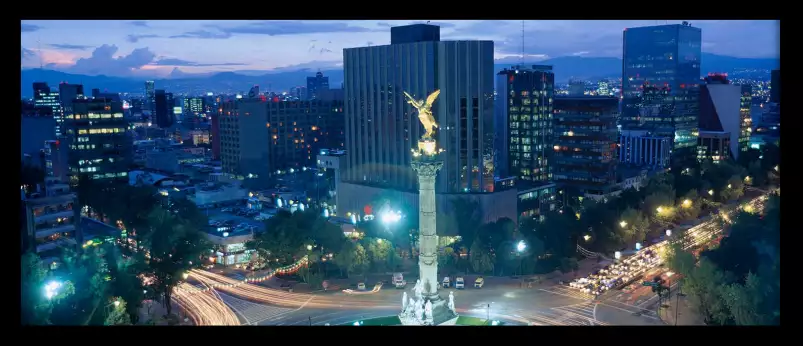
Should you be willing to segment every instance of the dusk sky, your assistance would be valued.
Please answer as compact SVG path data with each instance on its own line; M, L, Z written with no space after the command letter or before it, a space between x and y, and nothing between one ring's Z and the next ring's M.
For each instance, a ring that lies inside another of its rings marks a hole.
M97 21L89 20L69 21L36 20L21 22L22 68L44 67L71 73L95 75L154 77L166 77L176 68L185 73L203 73L219 71L295 70L307 67L326 69L342 67L342 48L390 44L390 26L404 25L415 21L362 20L358 21L217 21L209 20ZM526 60L533 61L563 56L622 57L622 32L624 28L668 23L673 24L681 21L622 21L540 20L524 22ZM740 57L770 58L779 56L779 21L733 21L723 20L691 21L692 25L703 29L703 52ZM442 40L494 40L497 59L518 61L521 53L522 22L489 20L432 20L432 24L440 24Z

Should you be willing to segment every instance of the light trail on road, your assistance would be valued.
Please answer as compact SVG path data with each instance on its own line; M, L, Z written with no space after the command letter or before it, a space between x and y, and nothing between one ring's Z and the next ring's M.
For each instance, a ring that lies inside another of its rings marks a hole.
M190 273L193 277L206 282L216 284L216 289L220 290L228 294L241 297L252 301L281 306L302 308L300 307L321 308L340 308L344 307L355 308L381 308L385 309L389 308L396 309L398 305L390 305L385 302L371 301L362 300L356 297L342 296L331 297L308 294L284 292L252 284L229 278L225 276L203 270L194 270Z
M201 294L190 294L184 290L174 290L173 295L174 300L190 317L194 321L195 325L210 326L223 326L242 325L235 314L220 298L215 292L205 292ZM188 285L185 282L180 285Z

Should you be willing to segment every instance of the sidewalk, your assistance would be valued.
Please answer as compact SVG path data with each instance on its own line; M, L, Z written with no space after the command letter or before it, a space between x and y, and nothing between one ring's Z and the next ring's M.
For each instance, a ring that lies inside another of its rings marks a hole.
M670 298L671 302L667 308L662 308L659 318L668 325L693 326L701 326L706 325L697 314L690 306L685 296L680 297L678 298L674 293Z

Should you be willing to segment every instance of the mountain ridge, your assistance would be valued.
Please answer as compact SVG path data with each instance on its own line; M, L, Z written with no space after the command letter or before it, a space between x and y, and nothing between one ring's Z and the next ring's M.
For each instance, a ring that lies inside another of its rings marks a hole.
M208 91L221 92L246 92L252 85L260 85L264 91L286 91L295 86L305 86L306 77L313 76L317 69L311 68L301 68L297 70L277 72L269 71L244 70L242 74L232 71L213 73L192 74L181 71L170 73L177 78L154 79L157 88L179 93L191 93L200 94ZM21 97L32 97L32 82L46 82L55 88L61 82L79 83L84 85L85 93L90 94L92 88L98 88L104 91L126 93L143 93L145 78L131 78L100 75L91 76L36 68L38 69L22 69L21 74ZM565 82L572 78L592 80L606 78L616 78L621 76L622 59L613 57L589 57L567 56L538 61L532 61L519 64L495 61L494 69L497 71L517 65L525 66L534 65L552 65L558 82ZM720 72L731 73L739 69L768 70L778 68L781 60L770 58L742 58L703 53L701 67L703 74L710 72ZM321 72L330 78L330 85L337 89L343 81L343 69L328 69Z

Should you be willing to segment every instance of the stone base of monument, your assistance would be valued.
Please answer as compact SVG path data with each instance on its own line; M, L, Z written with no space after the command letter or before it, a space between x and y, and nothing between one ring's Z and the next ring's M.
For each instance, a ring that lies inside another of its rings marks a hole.
M418 319L415 315L411 308L407 311L403 312L399 315L402 325L432 325L436 326L441 325L455 325L458 318L457 314L448 308L448 301L436 295L433 299L428 299L432 304L432 317L424 315L424 319Z

